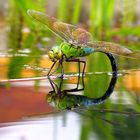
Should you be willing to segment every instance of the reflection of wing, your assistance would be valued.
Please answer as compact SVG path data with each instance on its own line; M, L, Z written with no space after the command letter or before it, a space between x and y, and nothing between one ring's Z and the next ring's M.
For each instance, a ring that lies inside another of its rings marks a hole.
M109 52L114 54L126 56L129 55L131 56L133 54L133 50L132 52L131 50L120 45L115 43L102 41L92 41L94 42L90 42L86 44L88 47L91 47L95 49L95 51L99 51L104 52L110 53Z
M47 25L47 26L49 29L50 30L62 39L72 44L86 44L86 43L91 41L92 39L92 35L90 33L83 29L66 23L64 23L60 21L55 18L49 16L43 13L33 10L28 10L28 14L35 19L44 24Z

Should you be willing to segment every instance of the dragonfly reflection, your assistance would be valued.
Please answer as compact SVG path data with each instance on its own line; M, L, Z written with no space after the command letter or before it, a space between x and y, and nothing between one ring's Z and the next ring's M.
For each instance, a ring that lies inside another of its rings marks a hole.
M118 111L109 109L101 109L93 108L93 106L98 105L104 102L109 98L113 91L117 80L117 64L112 62L115 62L115 59L112 58L115 58L111 55L109 56L113 59L110 59L112 67L112 71L113 70L111 79L107 89L104 94L104 95L98 98L93 98L82 95L70 94L70 92L73 93L84 90L84 88L78 89L62 89L63 81L63 77L60 78L60 82L59 85L54 82L50 77L48 77L53 90L46 96L46 99L49 104L59 110L53 113L57 113L60 111L70 110L79 114L86 117L93 119L93 117L101 120L112 125L116 126L120 126L126 127L126 125L121 123L119 120L119 122L115 120L108 120L108 118L106 118L106 113L110 113L116 115L114 114L119 114L125 116L139 116L140 114L137 112ZM51 113L52 115L52 111Z
M85 88L77 89L68 89L62 90L63 80L63 78L59 79L61 80L59 86L55 83L49 78L50 83L53 89L47 96L47 98L46 98L48 103L61 110L68 109L73 109L79 107L86 107L97 104L100 104L104 102L110 96L114 89L116 81L117 81L117 73L113 73L112 76L110 83L107 90L106 91L104 95L98 98L92 98L82 95L69 94L69 92L73 93L74 92L83 91L84 89Z
M68 89L62 90L63 81L63 77L61 77L60 82L60 84L58 85L52 81L50 77L48 77L49 80L53 90L47 95L47 101L52 105L53 105L59 109L72 109L78 107L85 107L93 105L102 103L103 102L110 96L114 89L115 84L117 80L117 64L115 60L115 59L112 54L106 53L110 61L112 68L112 77L109 85L108 88L103 96L98 98L93 98L87 97L83 95L79 95L69 94L69 92L75 92L84 90L84 80L83 83L83 87L80 89L76 88L72 89ZM79 84L79 83L80 82L76 83ZM78 88L78 85L77 86Z
M117 80L117 64L115 63L113 63L115 59L112 58L115 58L111 55L108 56L113 59L110 59L112 66L112 68L113 70L111 79L107 89L104 94L104 95L98 98L93 98L82 95L70 94L70 92L73 93L80 91L83 91L84 89L83 87L78 89L77 88L69 89L62 89L63 81L63 77L60 78L60 82L59 85L54 82L49 76L48 78L49 80L53 90L49 92L49 93L46 97L47 102L52 106L59 110L59 111L70 110L71 110L83 116L85 116L89 118L91 118L94 116L91 114L87 113L87 111L95 112L93 110L89 110L95 105L98 105L102 103L108 99L113 91ZM95 116L103 121L104 121L113 125L116 125L116 122L113 122L98 115L99 116ZM100 114L100 111L95 109L96 114L99 111ZM105 109L104 111L106 112ZM106 111L109 112L111 111ZM78 82L77 84L79 84ZM57 112L58 114L58 111Z

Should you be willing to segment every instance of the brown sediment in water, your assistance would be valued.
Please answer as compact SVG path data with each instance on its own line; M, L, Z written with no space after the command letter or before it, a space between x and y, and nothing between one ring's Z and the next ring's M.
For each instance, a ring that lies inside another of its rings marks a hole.
M49 106L45 99L46 99L46 96L49 89L46 87L42 87L38 90L35 90L35 88L30 86L23 86L6 88L2 86L0 86L0 123L5 122L16 121L21 120L21 119L30 115L35 114L45 113L49 112L53 110L52 107ZM46 91L46 93L44 92L43 94L43 91Z

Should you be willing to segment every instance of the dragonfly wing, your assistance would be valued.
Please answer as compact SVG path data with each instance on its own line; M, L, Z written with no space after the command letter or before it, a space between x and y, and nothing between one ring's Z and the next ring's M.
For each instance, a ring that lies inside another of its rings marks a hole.
M110 42L98 41L93 41L92 36L90 33L83 29L73 25L62 22L55 18L47 15L41 12L33 10L28 10L28 14L35 19L41 23L42 23L47 26L49 30L50 30L54 33L59 37L65 41L71 44L73 44L73 46L90 47L94 48L96 52L97 51L108 52L119 55L128 56L126 57L131 56L131 57L136 56L131 50L122 46L121 45Z
M71 32L73 39L73 44L80 45L78 46L83 45L88 43L86 42L91 42L93 40L92 37L91 33L90 33L84 29L77 27L73 29L72 28Z
M129 56L130 54L130 57L133 53L133 51L127 48L115 43L102 41L92 41L94 42L90 42L86 44L89 48L90 47L94 48L95 51L99 51L109 53L111 53L124 56Z
M65 41L72 44L76 45L81 44L86 44L86 43L91 41L92 39L92 35L90 33L83 29L73 25L62 22L55 18L47 15L41 12L33 10L28 10L28 14L35 19L41 23L45 24L48 28L50 30L54 33L59 37Z

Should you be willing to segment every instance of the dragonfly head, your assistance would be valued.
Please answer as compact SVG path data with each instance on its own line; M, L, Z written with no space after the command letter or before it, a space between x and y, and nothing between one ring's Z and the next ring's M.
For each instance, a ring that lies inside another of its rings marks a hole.
M57 46L53 47L48 53L48 57L49 57L51 61L55 62L62 58L62 53L61 49Z

